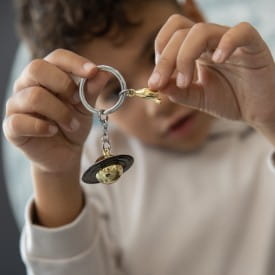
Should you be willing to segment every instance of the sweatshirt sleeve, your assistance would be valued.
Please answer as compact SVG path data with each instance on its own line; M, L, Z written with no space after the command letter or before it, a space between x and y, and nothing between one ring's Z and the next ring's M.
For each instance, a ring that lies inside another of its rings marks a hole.
M95 205L93 205L86 197L86 202L82 211L79 215L72 223L56 228L48 228L33 224L32 219L33 200L30 200L26 208L25 217L25 225L21 235L20 245L21 255L26 267L28 275L74 275L78 274L85 275L114 275L123 274L117 267L115 262L116 254L115 246L110 238L106 227L106 223Z

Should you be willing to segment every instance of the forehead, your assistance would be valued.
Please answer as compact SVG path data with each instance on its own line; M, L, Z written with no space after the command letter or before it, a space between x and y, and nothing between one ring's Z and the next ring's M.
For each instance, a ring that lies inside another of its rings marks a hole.
M119 68L120 64L127 60L132 60L138 58L143 49L148 43L153 42L158 31L170 16L174 13L179 12L179 10L176 5L168 1L148 1L150 2L140 6L134 11L130 11L129 16L134 17L134 21L141 22L135 26L128 29L125 32L124 38L122 43L116 43L116 40L111 35L97 38L88 43L84 44L80 46L78 52L82 55L88 58L97 64L107 64Z

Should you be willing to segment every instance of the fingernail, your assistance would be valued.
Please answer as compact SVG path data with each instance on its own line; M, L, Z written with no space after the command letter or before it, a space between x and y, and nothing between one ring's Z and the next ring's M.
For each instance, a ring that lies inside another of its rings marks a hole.
M88 62L84 64L83 67L85 71L89 72L96 66L92 63Z
M154 72L151 76L148 82L149 85L152 86L159 86L160 78L160 74L158 72Z
M49 133L52 135L56 134L58 130L58 128L56 126L52 125L51 124L48 128Z
M80 92L76 91L73 96L73 103L77 103L75 104L80 103L80 98L79 93Z
M221 62L223 58L223 53L221 49L216 49L213 55L212 60L215 62Z
M185 76L181 73L178 73L177 78L176 82L177 80L177 86L181 88L184 88L186 85L186 80Z
M70 124L70 128L72 131L76 131L79 127L80 125L79 121L74 118L73 118Z

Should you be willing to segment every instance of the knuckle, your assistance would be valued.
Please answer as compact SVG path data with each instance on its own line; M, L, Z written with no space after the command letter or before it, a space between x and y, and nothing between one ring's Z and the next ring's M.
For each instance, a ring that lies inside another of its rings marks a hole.
M40 134L47 133L48 129L48 127L47 123L44 122L40 120L36 119L35 118L34 125L34 131L38 134Z
M42 68L44 64L44 61L41 59L34 59L27 67L27 73L33 76L34 76L38 75L41 70L41 66Z
M159 68L165 67L169 65L170 65L171 61L168 57L164 56L161 56L158 64Z
M67 52L69 51L62 48L57 48L59 49L56 49L51 52L47 55L47 59L49 60L53 60L57 58L62 55L63 55Z
M238 25L243 28L250 30L253 30L254 29L252 25L248 22L242 21L244 22L240 22Z
M20 83L18 78L17 81L16 79L13 85L13 90L12 88L13 92L14 93L15 93L20 90Z
M234 37L230 32L225 35L224 36L222 39L223 46L225 47L229 47L233 46L234 42Z
M183 16L182 18L182 15L176 13L176 14L171 15L168 19L167 22L176 22L180 20L182 20Z
M10 113L10 110L12 110L13 102L13 98L11 97L7 99L5 106L5 111L6 115Z
M257 34L257 30L255 29L253 25L252 25L248 22L241 22L238 26L244 30L244 32L247 37L250 37L250 39L253 39L254 35Z
M207 24L202 22L198 22L200 23L195 23L192 28L194 31L203 32L206 30L207 26Z
M29 92L28 98L29 106L33 107L31 108L33 109L39 104L41 103L43 94L43 90L39 87L34 87L30 89Z
M186 32L182 29L178 29L180 30L175 31L174 36L177 37L182 37L185 33Z
M59 55L61 54L66 50L62 48L57 48L59 49L56 49L52 51L52 55Z
M165 28L164 27L163 31L160 31L161 35L158 35L155 41L155 49L159 52L161 52L165 47L167 42L166 35L164 32ZM180 22L181 22L183 18L182 15L178 14L172 14L168 19L165 25L173 25L180 26Z

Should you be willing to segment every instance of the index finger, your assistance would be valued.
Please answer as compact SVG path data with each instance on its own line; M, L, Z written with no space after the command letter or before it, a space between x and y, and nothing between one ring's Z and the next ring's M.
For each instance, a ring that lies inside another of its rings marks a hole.
M194 25L194 22L193 22L187 18L179 14L175 14L169 17L169 18L163 26L156 37L155 42L155 48L156 56L159 56L162 52L173 35L177 30L189 28Z
M74 75L77 76L85 78L89 78L94 75L97 70L97 69L96 65L86 58L75 53L71 51L63 49L57 49L46 56L44 59L45 60L55 65L61 69L63 71Z
M15 83L14 87L14 91L17 92L26 88L33 86L41 86L46 88L51 92L60 96L63 98L71 98L74 103L73 96L77 89L77 85L73 79L73 75L82 77L89 78L96 74L97 70L96 66L91 62L87 59L74 53L67 50L59 49L54 51L47 56L43 59L33 60L24 70L19 78Z

